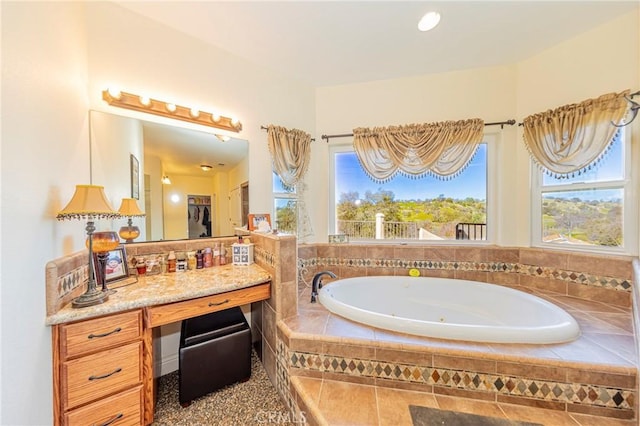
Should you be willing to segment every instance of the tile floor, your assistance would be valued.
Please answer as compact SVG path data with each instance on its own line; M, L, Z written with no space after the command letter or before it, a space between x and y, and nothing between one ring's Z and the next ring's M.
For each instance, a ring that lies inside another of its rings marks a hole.
M550 365L565 366L577 363L605 366L623 375L636 375L638 360L630 308L623 308L595 301L584 300L546 291L521 289L532 292L563 307L575 317L582 329L582 336L575 341L563 344L534 346L522 345L489 344L432 339L395 333L368 327L352 322L331 314L318 303L309 304L309 289L301 284L299 295L299 315L284 321L291 331L320 339L326 337L346 343L357 341L378 345L387 344L397 348L406 348L424 345L451 353L461 353L487 354L492 357L508 357L512 359L525 361L534 359ZM623 420L537 408L492 401L485 401L438 394L431 394L412 391L331 380L324 378L296 376L291 378L291 383L305 398L311 411L319 414L318 423L337 424L393 425L412 424L407 405L412 404L516 420L537 422L547 425L596 425L629 426L638 424L637 420Z

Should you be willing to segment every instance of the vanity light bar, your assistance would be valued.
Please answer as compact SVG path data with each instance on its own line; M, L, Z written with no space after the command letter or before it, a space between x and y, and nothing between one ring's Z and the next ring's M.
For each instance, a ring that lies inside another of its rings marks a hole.
M115 91L107 89L102 92L102 99L110 105L132 110L143 112L193 123L234 132L238 132L242 130L242 125L237 119L210 113L187 107L142 96L119 91Z

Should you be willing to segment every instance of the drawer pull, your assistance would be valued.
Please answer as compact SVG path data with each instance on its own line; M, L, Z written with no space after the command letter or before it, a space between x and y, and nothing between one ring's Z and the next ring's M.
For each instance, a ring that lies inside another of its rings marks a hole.
M93 333L89 335L88 336L89 339L105 337L110 335L116 333L120 332L122 330L121 327L117 327L117 328L110 332L105 333L101 334L93 334Z
M110 373L100 376L93 376L93 375L88 378L90 381L102 379L107 378L114 374L118 373L122 371L122 368L117 368L117 369Z
M123 413L119 413L111 419L106 422L96 426L108 426L112 424L116 421L120 419L124 416Z
M210 302L208 305L210 307L215 306L219 306L224 304L229 303L230 300L229 299L225 299L224 301L217 303Z

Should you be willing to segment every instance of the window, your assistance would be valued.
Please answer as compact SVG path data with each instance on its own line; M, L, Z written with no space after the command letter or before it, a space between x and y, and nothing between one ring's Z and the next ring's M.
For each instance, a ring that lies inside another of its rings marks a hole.
M330 161L332 181L330 191L332 206L330 213L330 233L349 235L349 240L429 240L433 241L470 240L487 240L487 206L488 168L490 153L490 143L481 143L469 165L458 175L448 180L440 180L430 176L413 178L398 174L390 182L376 183L367 176L361 167L352 145L330 146Z
M274 171L273 175L274 219L272 227L280 232L293 234L297 234L297 221L298 215L296 187L289 187L284 184L278 175Z
M567 178L557 178L545 174L536 167L534 171L534 202L533 227L534 243L553 246L569 246L573 249L580 248L588 250L629 251L633 244L633 206L630 175L630 143L624 128L620 128L608 151L601 160L584 173Z

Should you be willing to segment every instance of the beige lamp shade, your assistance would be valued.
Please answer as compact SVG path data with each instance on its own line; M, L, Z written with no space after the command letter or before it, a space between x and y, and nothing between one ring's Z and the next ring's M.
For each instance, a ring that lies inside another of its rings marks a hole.
M104 187L96 185L76 185L76 189L72 198L66 206L57 215L57 220L74 219L94 219L113 218L119 216L118 212L114 211L107 199L104 193Z
M130 217L145 216L145 213L140 210L135 199L131 198L123 198L120 206L117 212L123 217Z

